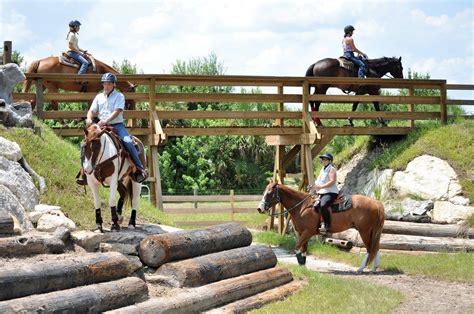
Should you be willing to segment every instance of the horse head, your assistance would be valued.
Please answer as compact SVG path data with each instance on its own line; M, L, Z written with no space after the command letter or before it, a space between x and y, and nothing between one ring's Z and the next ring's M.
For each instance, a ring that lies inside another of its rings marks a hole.
M386 57L375 59L369 60L369 67L374 73L375 71L376 76L381 77L389 73L395 78L403 78L403 68L401 58L391 57L392 58Z
M397 57L393 57L391 58L387 58L389 62L389 73L395 78L403 78L403 68L402 63L401 61L402 57L396 58Z
M87 173L90 174L93 172L96 167L97 162L102 145L101 141L101 137L105 130L101 128L96 124L92 124L87 129L83 129L85 134L83 143L84 151L84 168Z
M267 186L261 201L257 209L259 213L268 213L269 209L276 205L277 204L281 202L279 190L278 183L271 183L267 185Z

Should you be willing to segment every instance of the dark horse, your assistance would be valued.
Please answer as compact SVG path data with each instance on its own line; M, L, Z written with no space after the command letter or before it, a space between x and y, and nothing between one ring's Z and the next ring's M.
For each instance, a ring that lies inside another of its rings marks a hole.
M40 60L33 61L27 69L26 73L52 73L75 74L77 73L77 68L60 63L59 58L55 56L51 56ZM58 89L62 89L68 91L76 91L78 92L83 91L83 85L80 83L72 81L45 81L43 87L50 92L58 92ZM96 71L92 73L92 68L89 67L87 74L101 74L109 72L115 74L120 74L112 67L96 59L95 61L96 67ZM130 82L122 81L117 81L117 87L123 92L134 92L136 86ZM89 82L87 85L87 92L100 92L102 88L101 82ZM31 80L24 80L23 93L27 93L30 89L31 85ZM126 105L126 109L134 109L135 105L134 100L127 100ZM58 105L57 101L52 101L51 104L53 110L58 110Z
M290 217L298 237L296 248L296 256L299 264L304 265L306 261L306 255L308 242L312 236L319 233L320 215L313 207L313 200L310 194L299 192L281 184L275 183L270 183L266 188L261 202L258 208L259 213L268 213L270 208L279 203L285 208ZM376 272L379 264L379 255L378 253L381 235L384 223L384 208L382 203L378 201L362 195L352 195L352 206L348 210L336 213L331 213L331 231L335 233L343 231L353 227L358 231L363 241L368 253L358 270L360 272L375 259L373 269Z
M367 77L372 78L380 78L389 73L395 78L403 78L403 70L401 58L391 57L393 58L383 57L384 58L372 59L367 60ZM340 66L338 59L327 58L318 61L310 66L306 72L306 77L357 77L357 70L350 71ZM357 96L366 94L373 95L379 95L380 86L372 85L344 85L318 84L316 85L311 85L315 87L314 94L326 94L329 87L337 87L347 93L350 92L355 92ZM320 101L310 101L311 111L318 111L321 103ZM313 121L319 126L322 125L320 119L317 117L313 117ZM373 101L376 112L380 110L379 102ZM356 110L359 102L353 102L352 112ZM384 125L386 124L380 117L379 121ZM352 120L349 119L350 125L353 126Z

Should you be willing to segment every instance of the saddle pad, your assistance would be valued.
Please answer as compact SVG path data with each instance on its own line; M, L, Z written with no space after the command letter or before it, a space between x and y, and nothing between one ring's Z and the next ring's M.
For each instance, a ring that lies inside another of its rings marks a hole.
M344 201L338 204L333 204L330 206L331 208L332 213L342 212L347 210L351 208L352 206L352 195L344 195Z
M354 68L354 64L349 60L344 57L339 57L338 59L340 67L341 67L350 71L352 71Z

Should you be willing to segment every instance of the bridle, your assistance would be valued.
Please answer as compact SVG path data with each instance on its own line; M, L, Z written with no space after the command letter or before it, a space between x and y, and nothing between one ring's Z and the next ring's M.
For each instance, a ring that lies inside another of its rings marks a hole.
M266 200L267 193L262 201L262 202L264 206L264 211L268 216L275 217L279 217L288 214L303 203L310 197L311 197L311 194L309 194L304 198L288 209L284 208L286 209L280 213L271 214L269 210L269 208L274 206L279 203L281 204L281 201L279 189L279 185L277 184L275 185L276 191L270 200Z

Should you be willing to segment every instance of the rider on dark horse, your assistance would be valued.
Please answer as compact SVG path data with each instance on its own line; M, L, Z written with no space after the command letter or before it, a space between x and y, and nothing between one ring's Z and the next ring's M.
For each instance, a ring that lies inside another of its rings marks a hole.
M358 72L358 78L365 78L366 68L365 64L358 56L357 58L354 54L355 51L357 53L365 59L367 59L367 55L365 54L356 47L352 36L355 29L352 25L347 25L344 29L344 37L342 41L343 52L344 57L351 61L359 67Z

